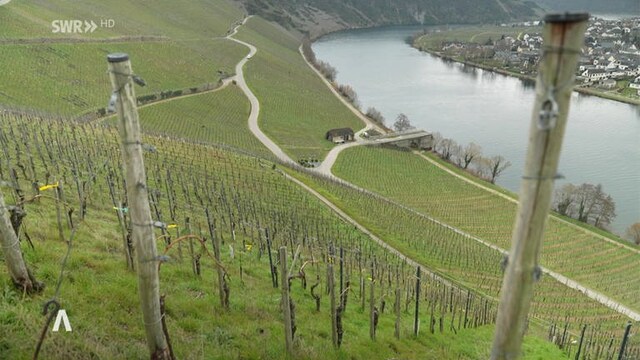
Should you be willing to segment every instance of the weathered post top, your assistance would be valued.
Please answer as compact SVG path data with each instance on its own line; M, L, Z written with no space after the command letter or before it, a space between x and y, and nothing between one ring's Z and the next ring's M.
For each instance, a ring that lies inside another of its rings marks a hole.
M557 24L560 23L571 23L587 21L590 15L587 13L571 13L565 12L567 13L547 14L544 18L544 22L547 23Z
M107 55L107 59L109 63L116 63L123 62L129 60L129 55L125 53L113 53Z

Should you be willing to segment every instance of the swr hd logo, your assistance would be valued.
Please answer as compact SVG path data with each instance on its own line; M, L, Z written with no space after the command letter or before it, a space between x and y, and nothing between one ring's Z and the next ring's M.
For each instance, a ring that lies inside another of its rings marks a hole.
M115 25L115 21L112 19L104 19L100 21L100 25L96 24L96 22L92 20L54 20L51 24L53 33L71 34L92 33L100 27L105 28L113 28Z

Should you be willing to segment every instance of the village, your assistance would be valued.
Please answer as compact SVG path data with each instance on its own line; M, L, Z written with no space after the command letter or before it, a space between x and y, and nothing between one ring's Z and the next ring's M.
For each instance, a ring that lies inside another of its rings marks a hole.
M585 35L585 42L576 75L577 85L581 88L592 88L596 90L614 93L632 99L640 97L640 17L621 20L607 20L595 17L591 19ZM527 77L535 77L541 50L543 44L540 21L515 24L501 24L500 28L505 28L505 33L516 34L509 28L522 28L531 30L519 31L517 35L503 35L496 39L488 39L484 43L453 41L443 41L441 49L436 50L442 55L467 62L476 63Z

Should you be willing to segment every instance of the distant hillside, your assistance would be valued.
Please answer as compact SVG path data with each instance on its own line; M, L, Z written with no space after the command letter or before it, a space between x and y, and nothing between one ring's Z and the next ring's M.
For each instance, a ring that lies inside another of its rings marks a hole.
M542 11L533 1L511 0L240 0L251 14L257 14L270 20L274 20L289 28L294 28L308 33L313 37L329 32L342 29L388 25L415 24L489 23L536 17Z
M575 11L579 10L604 13L619 13L640 15L640 1L636 0L610 0L606 1L598 0L533 0L540 6L551 10L562 11L572 10Z

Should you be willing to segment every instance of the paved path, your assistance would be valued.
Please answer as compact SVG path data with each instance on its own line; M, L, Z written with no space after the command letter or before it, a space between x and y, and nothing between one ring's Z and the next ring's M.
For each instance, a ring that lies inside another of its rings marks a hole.
M241 24L235 27L232 33L227 36L227 39L243 45L249 48L250 52L236 66L236 74L233 78L250 101L251 107L248 123L249 129L257 139L261 142L281 161L286 163L295 164L295 162L287 155L283 152L281 148L266 135L260 128L258 122L260 110L260 105L258 100L246 83L243 72L243 67L257 52L256 47L250 44L234 38L240 26L244 25L251 17L251 16L244 18Z
M282 151L280 147L264 134L259 127L258 122L260 107L258 100L246 84L243 73L243 65L258 52L253 45L233 38L240 26L244 24L251 17L246 17L227 38L250 48L250 53L237 64L235 79L238 85L250 100L251 108L249 119L249 127L252 133L271 151L282 161L299 166ZM542 272L548 275L569 287L583 293L588 297L610 308L631 318L636 321L640 321L640 314L629 308L602 294L592 290L560 274L542 267ZM359 223L326 198L310 187L285 173L285 178L298 184L325 204L346 221L351 223L381 246L398 256L412 266L422 266L394 248L372 233L365 227ZM361 140L360 136L356 136L357 141L352 143L337 146L330 151L322 165L314 170L317 172L362 191L371 192L356 186L334 176L330 170L340 152L347 148L364 144L366 140ZM465 237L478 242L503 254L507 254L506 250L428 216L406 206L372 193L376 196L449 229ZM326 83L338 98L342 101L368 125L357 134L377 126L365 117L356 109L339 95L325 79ZM464 180L481 187L488 191L514 201L517 201L494 190L485 187L461 176L423 155L419 154L429 161L453 175ZM449 281L436 274L426 271L429 275L451 285ZM320 77L324 78L316 71Z

